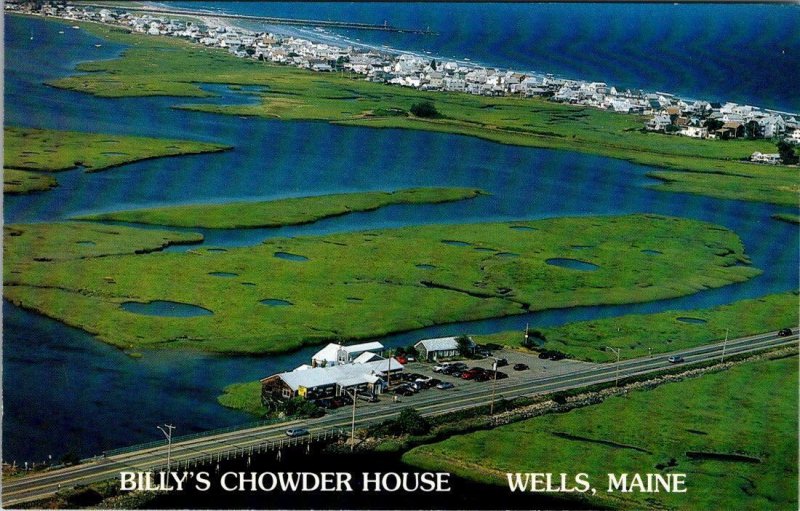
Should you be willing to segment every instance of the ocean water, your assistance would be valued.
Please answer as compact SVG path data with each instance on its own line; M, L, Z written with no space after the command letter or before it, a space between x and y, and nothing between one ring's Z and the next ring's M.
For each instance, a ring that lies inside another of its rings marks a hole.
M270 27L277 31L287 31L313 38L328 36L379 48L385 46L446 59L463 59L503 68L553 74L568 78L603 81L618 87L675 93L687 98L737 102L793 112L800 112L800 93L788 83L800 77L800 4L710 4L502 3L498 4L421 2L407 3L225 2L165 2L176 7L201 10L219 10L226 13L308 19L349 21L434 31L435 35L354 30L327 29L327 33L288 27Z
M562 324L569 321L682 308L707 307L798 287L798 227L769 219L773 213L793 210L770 205L648 190L647 167L618 160L567 152L507 146L455 135L335 126L323 123L252 119L173 110L168 107L186 100L173 98L104 99L45 86L44 81L71 73L76 62L117 56L124 47L99 42L85 33L41 20L6 17L5 124L9 125L194 139L231 144L230 152L141 162L90 175L75 170L55 175L61 185L51 192L5 198L5 222L59 221L83 213L144 206L270 198L364 190L389 190L412 186L467 186L484 188L492 194L474 200L438 205L396 206L324 220L313 224L283 228L205 232L208 246L252 245L267 237L305 235L420 224L544 218L555 216L648 212L687 217L721 224L739 233L754 264L765 273L750 281L677 299L634 305L564 309L522 316L440 326L382 338L390 346L408 345L422 338L471 332L480 333ZM245 422L249 417L217 406L214 398L230 383L252 380L305 363L316 348L275 357L224 357L188 352L147 352L136 360L93 339L91 335L3 302L3 459L36 462L72 449L86 457L110 448L161 439L154 425L171 421L184 434ZM209 101L247 101L251 98L215 85L210 88L224 96ZM409 4L401 9L418 10L421 5ZM469 4L462 8L471 12L481 6ZM372 6L379 11L394 6Z

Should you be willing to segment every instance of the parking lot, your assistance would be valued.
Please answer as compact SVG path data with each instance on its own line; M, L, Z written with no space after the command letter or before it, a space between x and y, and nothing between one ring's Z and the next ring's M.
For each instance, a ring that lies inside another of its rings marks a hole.
M491 388L493 381L492 367L496 359L505 359L508 364L498 368L499 373L504 373L507 377L498 378L497 383L498 387L589 369L597 365L592 363L565 359L556 361L539 359L537 354L511 350L502 349L493 351L492 356L474 359L455 359L446 363L462 362L467 369L478 368L488 372L488 376L481 381L475 378L469 379L434 371L437 363L419 362L408 362L400 376L392 377L390 383L390 389L378 397L378 401L374 403L359 401L356 406L373 409L389 408L397 404L412 405L426 403L432 400L446 400L450 397L455 399L473 392ZM430 378L433 382L426 384L417 385L415 391L397 391L398 387L408 388L412 382L420 377L423 379ZM442 389L435 387L438 382L452 383L452 388ZM329 410L330 414L350 413L345 409ZM525 364L528 369L514 370L516 364Z

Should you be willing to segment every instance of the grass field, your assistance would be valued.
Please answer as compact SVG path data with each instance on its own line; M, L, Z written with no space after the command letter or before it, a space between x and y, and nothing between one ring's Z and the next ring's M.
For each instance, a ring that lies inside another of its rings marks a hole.
M58 185L57 180L49 175L45 175L35 172L5 168L3 171L3 189L5 194L18 194L50 190Z
M605 347L619 348L622 359L639 357L690 348L724 339L727 329L730 339L752 334L800 325L798 309L798 292L769 295L756 299L744 300L715 308L665 312L653 314L629 315L605 319L571 323L560 327L539 329L544 333L547 340L543 345L543 349L560 351L577 359L596 362L608 362L616 359L616 355ZM520 346L523 339L523 332L506 332L485 336L475 336L476 342Z
M261 384L258 380L254 382L240 383L231 384L223 389L223 394L218 397L217 401L225 407L242 411L261 417L265 415L268 410L261 403Z
M456 93L434 93L367 82L361 78L319 73L234 57L220 50L201 47L180 40L127 34L109 27L88 24L84 27L92 33L130 45L121 58L80 64L77 69L87 73L53 81L50 85L105 97L164 95L186 97L204 97L210 94L198 87L198 82L264 86L260 103L253 105L182 105L181 108L236 115L260 116L288 120L315 120L377 128L400 128L463 134L506 144L569 150L618 158L672 171L655 176L669 181L657 189L705 194L717 197L795 205L800 185L800 177L795 169L783 166L764 167L743 162L755 151L774 152L774 144L764 140L718 141L642 133L643 118L583 107L557 104L541 100L506 97L492 98ZM442 116L433 120L410 115L411 106L423 100L432 101Z
M23 193L51 189L56 183L54 178L36 172L57 172L82 167L88 172L95 172L132 162L154 158L230 150L230 146L190 141L50 130L4 127L4 193Z
M92 332L104 341L123 347L180 347L222 352L276 352L333 340L362 339L449 322L488 318L548 308L639 302L684 295L749 279L761 272L749 265L740 239L729 230L704 222L650 215L633 215L620 217L581 217L522 222L427 226L287 239L271 239L258 246L226 249L202 248L189 252L98 257L96 247L79 244L81 232L63 239L64 227L57 228L58 242L44 242L46 247L63 244L84 252L83 258L52 262L22 236L5 236L4 294L13 302ZM138 315L119 308L122 301L149 302L162 300L196 305L214 313L210 315L182 318ZM579 252L580 260L596 265L591 272L551 265L548 260L578 257L573 245L592 246ZM37 226L43 238L51 238L46 224ZM662 258L646 254L648 249L661 251ZM282 307L263 300L282 300ZM10 226L23 231L31 226Z
M490 430L456 436L435 444L417 447L404 455L403 461L426 470L443 470L466 478L507 487L506 473L527 472L565 474L587 473L598 494L594 502L624 509L677 509L690 511L711 509L766 510L797 509L798 442L797 437L798 395L798 359L792 357L778 360L750 362L722 372L608 399L601 404L531 419ZM687 493L608 493L608 474L686 473ZM693 459L686 455L688 451L741 455L754 458L752 462L730 459ZM666 468L672 458L676 466Z
M800 215L790 214L776 214L771 216L773 217L771 218L782 221L789 223L800 224Z
M473 198L484 192L479 190L463 188L416 188L387 192L363 192L325 195L256 202L243 202L207 205L192 205L122 211L78 217L82 220L109 220L169 226L212 228L233 228L274 227L314 222L321 219L361 211L369 211L393 204L416 204L449 202Z

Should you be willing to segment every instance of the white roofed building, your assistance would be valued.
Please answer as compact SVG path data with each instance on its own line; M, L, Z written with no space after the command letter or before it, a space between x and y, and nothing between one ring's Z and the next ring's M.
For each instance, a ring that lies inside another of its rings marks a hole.
M351 364L363 353L368 352L379 355L383 354L384 346L379 342L375 341L373 342L363 343L349 346L345 346L335 343L331 343L312 356L311 364L315 367L324 367L345 364Z
M421 340L413 346L418 351L420 359L431 361L460 355L458 344L458 337L443 337L437 338ZM468 338L473 348L475 343L469 338Z
M383 392L388 375L397 373L403 370L404 366L394 358L389 358L360 363L347 364L308 368L281 373L262 379L262 403L266 406L271 406L277 402L299 397L306 399L318 399L339 396L353 390L378 394Z

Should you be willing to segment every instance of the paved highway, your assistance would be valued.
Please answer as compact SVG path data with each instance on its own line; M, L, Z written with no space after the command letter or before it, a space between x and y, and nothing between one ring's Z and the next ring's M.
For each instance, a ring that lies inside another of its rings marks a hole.
M385 399L379 404L357 404L356 424L360 426L381 421L396 416L403 408L414 407L424 415L436 415L448 413L488 403L491 398L493 384L496 398L512 398L592 385L630 376L660 371L675 366L667 361L668 354L653 356L600 365L584 366L574 371L548 377L532 376L524 381L508 379L462 387L462 392L425 392L397 404ZM161 445L84 461L80 465L3 480L2 503L4 508L28 501L47 497L60 489L119 477L119 472L125 470L149 470L166 465L167 445ZM285 429L294 426L307 428L313 437L329 434L333 431L348 431L351 423L350 407L346 407L322 418L303 422L291 421L182 440L178 437L171 447L172 467L196 461L214 461L219 456L234 454L244 456L262 449L278 447L276 443L307 441L307 439L291 440L286 437ZM672 353L682 355L686 364L720 359L729 356L783 346L797 345L798 337L797 330L793 330L792 335L781 337L775 332L750 336Z

